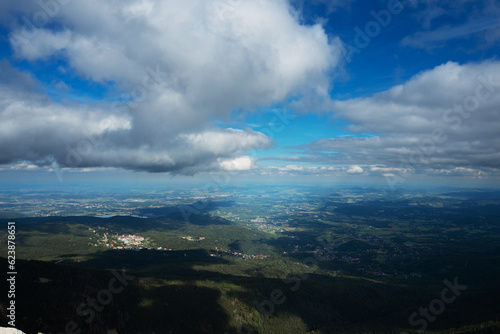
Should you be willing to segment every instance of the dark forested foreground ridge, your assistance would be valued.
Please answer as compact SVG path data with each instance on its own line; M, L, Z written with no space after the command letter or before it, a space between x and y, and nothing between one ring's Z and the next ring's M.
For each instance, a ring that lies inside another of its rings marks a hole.
M211 194L202 193L199 189L153 189L118 192L75 191L70 193L24 190L0 193L2 260L6 273L9 235L8 222L15 222L16 279L15 284L16 327L27 333L387 333L500 333L500 191L460 189L410 190L401 191L361 188L258 187L254 188L230 188ZM0 285L1 326L8 327L9 283L5 278Z

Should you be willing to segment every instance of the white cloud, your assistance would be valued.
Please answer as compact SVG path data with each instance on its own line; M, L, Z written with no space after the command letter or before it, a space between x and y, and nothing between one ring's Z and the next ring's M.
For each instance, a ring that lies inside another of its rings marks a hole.
M359 166L357 165L353 165L351 166L347 169L347 173L355 174L359 173L363 173L363 169Z
M255 168L254 159L248 156L241 156L243 157L238 157L234 159L226 160L224 160L220 162L221 168L222 170L231 171L240 171L249 170Z
M302 160L328 164L375 165L381 168L420 169L440 169L468 168L485 170L489 173L500 168L500 139L497 132L500 127L500 61L486 61L480 63L460 64L449 62L415 76L405 83L367 98L359 98L335 102L333 108L338 116L350 124L346 127L354 133L370 133L370 136L332 138L319 140L311 144L299 146L310 156ZM385 170L388 174L394 170Z
M28 31L4 13L21 16L40 10L35 4L23 6L14 2L2 3L0 19L10 30L10 41L17 57L31 61L49 62L58 59L72 73L76 73L82 79L109 85L123 94L122 102L102 102L86 105L54 102L47 98L28 75L9 69L15 76L26 78L24 87L7 78L0 85L1 163L28 161L38 164L56 162L62 166L87 168L94 167L120 167L135 170L192 174L211 169L252 168L253 162L244 157L245 151L270 146L270 139L259 132L213 128L213 119L226 119L234 108L254 110L258 107L287 102L292 96L312 99L329 91L329 77L339 61L341 50L339 38L328 37L321 25L305 26L300 24L298 14L285 0L177 1L142 0L106 1L89 0L71 2L58 8L57 14L50 18L51 23L29 32L30 38L25 42L21 37Z
M285 0L242 0L228 1L227 5L218 1L210 2L199 0L183 1L128 1L124 8L122 2L113 1L104 3L95 1L75 2L62 7L60 14L54 18L69 24L68 30L60 31L41 29L31 42L14 45L18 56L28 59L36 59L62 53L81 74L96 81L116 80L133 85L142 80L144 67L158 65L167 72L170 79L179 85L178 90L186 94L192 102L219 102L223 94L230 102L248 106L263 105L282 100L291 94L329 86L326 74L334 68L340 56L340 48L335 45L336 39L329 43L328 37L321 26L301 26Z

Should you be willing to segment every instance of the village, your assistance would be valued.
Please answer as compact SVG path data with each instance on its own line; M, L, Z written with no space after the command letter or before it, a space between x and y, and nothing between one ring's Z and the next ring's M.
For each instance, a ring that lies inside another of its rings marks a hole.
M220 249L217 247L215 247L215 252L211 253L210 256L215 257L225 258L230 257L234 257L239 258L245 260L262 259L271 257L269 255L265 255L259 254L260 255L247 254L230 250L224 250Z
M107 228L98 226L96 229L89 228L89 231L92 231L96 237L90 237L91 242L89 242L89 245L97 247L105 247L113 249L131 249L133 250L146 249L150 250L154 248L151 239L149 238L137 235L125 234L114 234L109 232ZM163 248L159 247L157 249L161 250Z

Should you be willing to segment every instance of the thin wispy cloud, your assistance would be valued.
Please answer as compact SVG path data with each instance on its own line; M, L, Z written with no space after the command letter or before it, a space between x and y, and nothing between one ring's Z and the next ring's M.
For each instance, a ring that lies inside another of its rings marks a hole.
M500 27L500 19L496 18L488 20L471 22L460 26L450 27L443 27L433 31L423 32L418 32L410 36L405 37L402 41L402 45L418 48L428 48L433 47L447 41L459 38L469 38L473 35L481 32L494 29Z

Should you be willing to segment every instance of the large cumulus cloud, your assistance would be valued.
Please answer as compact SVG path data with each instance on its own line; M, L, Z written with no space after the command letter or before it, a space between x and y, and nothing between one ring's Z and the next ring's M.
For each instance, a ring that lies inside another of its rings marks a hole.
M500 138L498 134L500 127L500 61L486 61L479 63L460 64L449 62L418 74L405 83L366 98L358 98L335 102L332 107L336 112L336 116L340 117L348 123L347 128L353 132L353 136L323 139L297 148L310 155L303 159L320 163L379 166L369 170L389 173L390 169L402 171L414 170L430 173L449 171L476 171L477 176L492 173L498 174L500 170Z
M150 0L102 1L90 0L85 2L74 1L63 4L54 1L49 22L36 21L34 15L42 9L35 3L2 2L0 20L10 31L10 42L16 58L43 63L57 59L82 79L114 87L121 95L120 101L99 101L89 104L53 101L37 88L36 80L3 64L4 69L23 79L20 85L17 80L4 79L0 88L1 163L26 161L37 164L55 163L64 167L117 167L158 172L193 173L203 170L253 167L253 162L244 156L247 150L270 146L270 139L263 134L248 130L214 127L214 119L226 119L233 109L251 110L263 106L286 102L292 98L307 98L328 93L331 75L341 54L340 41L328 37L320 25L308 26L300 25L297 13L283 0L156 1ZM231 161L240 161L239 167L228 167ZM17 18L26 17L29 22Z

